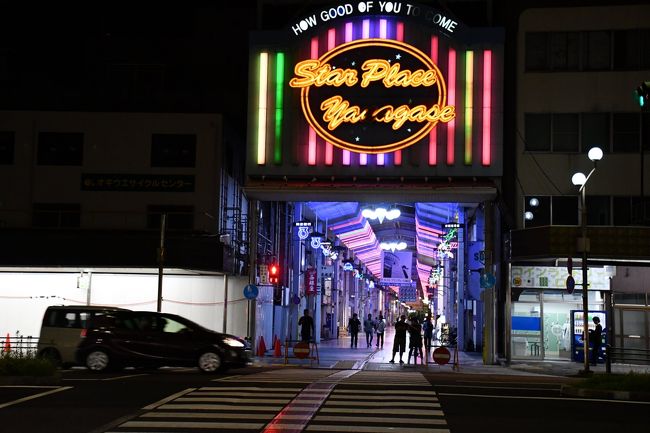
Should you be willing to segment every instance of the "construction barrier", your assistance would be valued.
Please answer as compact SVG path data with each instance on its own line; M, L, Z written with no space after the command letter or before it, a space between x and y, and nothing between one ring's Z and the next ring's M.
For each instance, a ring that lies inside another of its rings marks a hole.
M299 359L310 359L310 367L315 360L318 365L319 363L318 345L313 341L307 342L296 340L285 340L284 364L287 365L290 358ZM292 347L291 351L294 356L290 356L290 352L289 348L290 344Z

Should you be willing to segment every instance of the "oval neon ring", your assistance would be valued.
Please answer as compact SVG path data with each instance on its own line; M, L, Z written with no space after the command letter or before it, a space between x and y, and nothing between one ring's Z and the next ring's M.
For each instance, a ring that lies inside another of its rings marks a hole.
M336 79L321 79L320 83L294 87L301 87L301 106L308 123L321 138L342 149L360 153L388 153L408 147L426 137L439 121L448 122L455 117L454 107L446 106L446 86L440 71L430 58L413 46L398 41L382 39L363 39L343 44L324 54L317 60L319 68L327 64L331 75L336 71L345 75L345 70L357 75L344 81L342 77L337 84L331 84ZM366 74L371 74L373 64L379 70L385 72L383 78L365 82ZM347 98L376 103L377 99L387 99L381 107L350 103ZM327 115L327 108L339 115L340 123L332 122ZM349 117L342 115L344 108L356 107L356 120L351 120L355 115L349 111ZM372 57L377 50L380 56L389 54L394 56L391 60L377 59ZM400 68L403 61L418 65L416 69ZM354 69L342 69L341 63L356 65ZM393 107L392 101L403 98L402 105ZM323 112L321 120L313 111L319 107ZM343 98L332 91L348 93ZM356 132L368 132L371 139ZM324 94L321 100L315 100L319 96L317 92ZM370 51L364 59L362 50ZM337 63L333 67L328 64L333 60ZM417 100L417 104L411 105L413 99ZM342 107L341 102L350 104ZM428 83L423 77L430 77Z

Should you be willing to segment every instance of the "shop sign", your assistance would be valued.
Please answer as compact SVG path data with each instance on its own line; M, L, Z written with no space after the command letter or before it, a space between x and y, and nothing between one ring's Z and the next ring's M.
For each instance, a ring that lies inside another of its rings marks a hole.
M408 147L426 137L439 122L449 122L455 118L455 107L447 104L446 84L440 70L426 54L414 47L401 41L371 38L358 40L340 45L325 53L320 58L303 60L295 65L294 76L288 84L292 87L301 90L301 107L306 120L316 133L326 141L342 149L360 153L388 153Z
M567 289L567 281L566 268L562 267L522 266L513 266L511 273L512 286L520 288L555 289ZM610 290L610 274L606 268L589 267L588 274L589 290ZM582 274L578 273L574 278L574 285L579 286L582 284Z
M310 268L305 271L305 295L317 295L317 272L315 268Z

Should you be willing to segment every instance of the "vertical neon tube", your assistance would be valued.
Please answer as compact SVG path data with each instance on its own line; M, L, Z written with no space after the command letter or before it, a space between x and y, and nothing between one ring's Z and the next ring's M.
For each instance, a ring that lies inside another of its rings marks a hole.
M473 79L474 55L473 51L466 51L465 78L465 135L464 158L464 162L467 166L472 164L472 151L473 105Z
M285 64L284 53L280 52L276 54L276 96L275 100L276 104L275 109L275 131L274 154L274 164L281 164L282 160L282 144L281 140L283 115L283 98L284 76L284 70Z
M402 42L404 41L404 25L402 22L398 22L396 28L396 40ZM394 152L394 164L398 166L402 165L402 152L403 151L399 150Z
M454 107L456 103L456 52L453 48L449 48L448 59L448 100L447 104ZM455 119L453 119L447 123L447 156L446 161L448 165L454 165L455 161Z
M487 166L491 166L491 119L492 103L491 99L492 89L492 50L485 50L483 57L483 104L482 147L482 155L481 157L482 165Z
M345 42L351 42L353 37L353 24L350 22L345 24ZM346 150L342 150L342 161L343 165L348 166L351 164L351 156L350 151Z
M309 127L308 144L308 165L312 166L316 165L316 134L313 128ZM310 55L311 59L318 59L318 37L311 38Z
M382 40L387 38L387 23L386 19L380 19L379 24L379 36ZM377 165L382 167L385 163L385 155L386 154L382 153L376 155L377 159Z
M370 21L368 20L363 20L362 25L362 39L366 39L370 38ZM368 159L368 155L364 153L360 153L359 156L360 165L364 165L363 166L367 165Z
M437 128L433 128L429 134L429 151L428 162L431 167L437 165ZM431 58L434 64L438 64L438 37L434 35L431 39Z
M258 120L257 143L257 163L263 166L266 162L266 132L267 102L268 94L267 96L268 86L267 82L268 78L268 52L261 52L259 59L259 67L258 80L259 84L258 107Z
M325 144L325 164L330 167L333 163L333 145L327 141ZM327 51L331 50L335 47L336 43L336 29L332 28L328 30L327 37Z

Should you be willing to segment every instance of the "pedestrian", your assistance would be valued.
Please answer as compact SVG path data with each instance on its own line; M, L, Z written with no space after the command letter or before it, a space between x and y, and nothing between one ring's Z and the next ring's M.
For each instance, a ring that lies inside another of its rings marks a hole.
M406 340L406 334L408 327L405 315L401 315L398 321L394 325L395 329L395 333L393 346L392 357L389 363L395 363L394 359L397 352L399 351L399 363L403 364L402 356L405 350Z
M301 328L301 341L305 342L309 342L312 338L312 334L314 333L314 323L313 318L310 317L309 313L309 309L304 309L304 315L299 319L298 324Z
M366 320L364 320L363 327L364 327L364 331L366 335L367 348L370 348L372 345L375 327L375 323L372 319L372 315L368 313L368 316Z
M417 317L413 317L408 327L409 337L409 353L407 361L409 365L412 354L414 359L414 364L417 365L418 352L422 363L423 356L422 347L422 328L418 321Z
M595 330L589 330L589 342L592 347L591 358L591 365L596 366L599 358L602 341L602 327L600 324L600 320L598 316L596 316L592 319L595 325Z
M352 318L349 319L348 327L348 331L351 337L351 348L357 348L358 342L358 334L361 327L361 323L358 318L357 313L354 313Z
M430 351L432 346L432 342L434 327L434 325L431 319L430 315L427 315L422 325L422 328L424 332L424 344L427 355L427 357L430 356Z
M384 335L386 323L381 312L380 312L375 325L376 332L377 334L376 347L379 348L383 349L384 339Z

